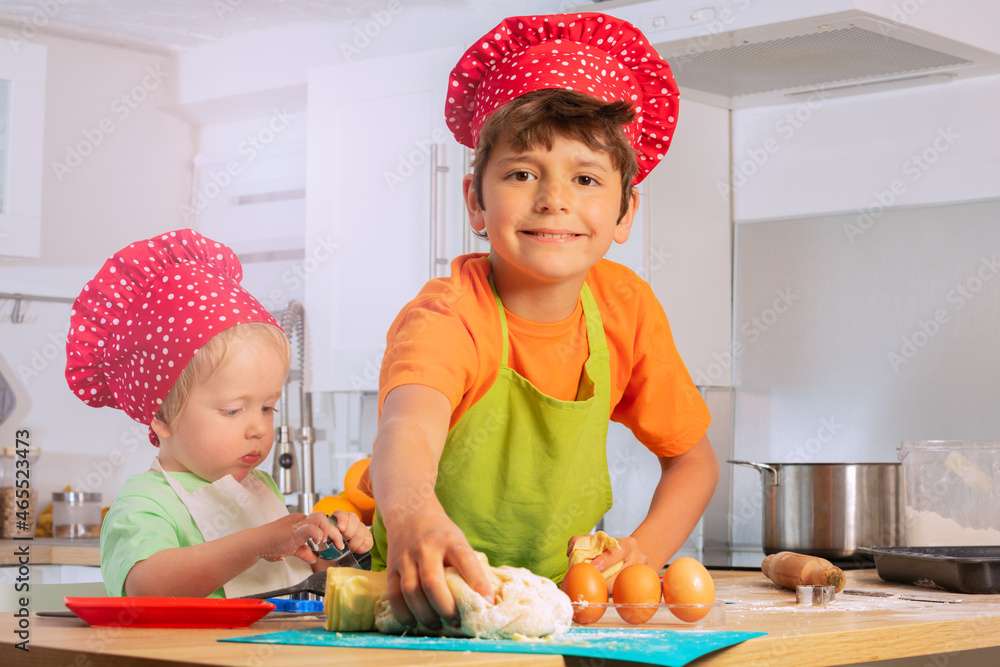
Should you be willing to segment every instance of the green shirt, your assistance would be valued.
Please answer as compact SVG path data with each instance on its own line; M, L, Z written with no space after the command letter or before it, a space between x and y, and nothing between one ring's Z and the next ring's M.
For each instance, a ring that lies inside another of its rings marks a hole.
M149 471L129 478L110 508L103 522L101 533L101 571L109 596L124 596L124 585L127 574L135 564L162 550L201 544L206 541L187 508L160 472ZM184 489L192 493L210 483L193 473L171 472L171 476L180 482ZM271 476L264 471L252 470L253 474L277 495L283 498ZM225 598L224 589L220 587L208 597Z

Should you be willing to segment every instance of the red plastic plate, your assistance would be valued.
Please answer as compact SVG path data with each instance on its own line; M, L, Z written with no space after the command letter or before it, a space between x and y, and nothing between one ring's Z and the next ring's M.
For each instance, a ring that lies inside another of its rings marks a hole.
M182 628L227 628L246 627L276 608L274 604L260 599L176 598L142 597L65 597L64 602L67 608L91 626Z

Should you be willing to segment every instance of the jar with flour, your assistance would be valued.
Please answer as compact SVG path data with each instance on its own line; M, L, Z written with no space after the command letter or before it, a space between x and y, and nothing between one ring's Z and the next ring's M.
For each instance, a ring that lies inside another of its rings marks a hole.
M1000 545L1000 514L995 509L1000 506L1000 441L954 441L904 441L897 451L902 466L905 536L907 546L967 546Z

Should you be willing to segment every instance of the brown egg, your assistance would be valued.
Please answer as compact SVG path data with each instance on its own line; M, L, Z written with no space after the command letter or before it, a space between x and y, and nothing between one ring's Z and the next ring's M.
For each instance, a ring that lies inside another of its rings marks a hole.
M708 614L715 599L715 589L712 577L703 565L693 558L681 557L671 563L664 574L663 583L663 595L665 603L680 605L705 605L701 607L690 608L678 607L671 608L671 612L679 619L689 622L700 620Z
M651 566L635 563L622 569L618 574L613 587L613 599L616 605L651 605L634 607L624 606L617 606L616 609L623 620L632 624L641 624L649 620L657 610L655 606L661 599L661 582L656 572Z
M599 569L588 562L581 562L572 566L567 573L561 584L561 588L574 604L573 622L580 624L591 624L600 619L606 611L606 606L595 607L586 605L603 604L608 602L607 584Z

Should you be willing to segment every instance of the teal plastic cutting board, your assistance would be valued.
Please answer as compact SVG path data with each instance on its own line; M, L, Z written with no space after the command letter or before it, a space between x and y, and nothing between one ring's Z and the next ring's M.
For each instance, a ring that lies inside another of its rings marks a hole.
M289 644L337 647L422 650L469 651L496 653L520 653L553 654L631 661L671 667L680 667L697 658L718 650L767 633L722 631L678 631L631 628L574 628L558 638L548 641L489 640L391 636L374 633L335 633L318 627L306 629L224 639L219 641L273 644Z

